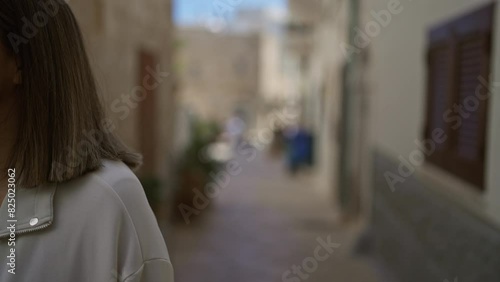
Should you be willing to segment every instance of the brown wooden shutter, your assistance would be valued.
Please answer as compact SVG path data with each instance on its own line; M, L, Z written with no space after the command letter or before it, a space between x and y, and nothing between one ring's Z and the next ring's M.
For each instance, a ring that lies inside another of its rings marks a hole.
M428 61L428 97L426 125L426 138L430 138L430 134L434 128L443 128L449 137L446 143L438 146L435 153L427 159L433 163L484 190L485 156L488 100L482 99L476 95L477 86L482 85L481 80L488 81L490 70L491 39L495 4L493 3L464 16L432 29L430 33L430 41ZM453 117L460 117L461 125L453 127L457 122L446 121L443 115L448 110L454 110ZM464 115L458 112L454 107L462 107ZM488 91L484 85L481 90Z

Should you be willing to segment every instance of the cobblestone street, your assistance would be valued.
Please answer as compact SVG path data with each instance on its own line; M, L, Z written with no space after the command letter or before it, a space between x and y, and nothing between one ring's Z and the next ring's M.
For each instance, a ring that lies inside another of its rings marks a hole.
M189 225L181 223L175 227L168 239L171 256L176 274L176 281L189 282L215 281L232 282L311 281L360 282L383 281L377 279L380 275L367 260L353 257L349 253L357 230L356 226L342 227L336 221L335 210L330 197L314 182L313 174L303 173L291 179L284 169L281 161L268 158L266 153L262 153L252 162L240 161L243 173L232 178L228 187ZM323 261L312 260L316 250L321 246L320 241L330 241L340 245L330 256L323 248L320 253ZM293 265L301 267L302 274L294 274ZM303 270L304 265L309 272ZM288 269L290 272L283 276Z

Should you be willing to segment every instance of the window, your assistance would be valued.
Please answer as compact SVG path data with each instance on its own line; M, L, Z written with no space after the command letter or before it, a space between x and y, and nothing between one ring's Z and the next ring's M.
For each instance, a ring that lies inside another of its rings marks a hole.
M491 39L495 4L493 3L475 11L431 29L429 36L427 75L427 108L424 134L426 139L433 140L432 136L436 129L442 130L446 135L446 141L436 145L434 153L428 155L427 161L436 165L474 185L483 191L484 187L485 158L488 100L488 89L491 58Z

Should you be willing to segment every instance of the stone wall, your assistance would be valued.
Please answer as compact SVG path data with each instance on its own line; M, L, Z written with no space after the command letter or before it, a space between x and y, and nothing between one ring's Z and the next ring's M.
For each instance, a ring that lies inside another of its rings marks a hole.
M374 203L372 231L374 236L374 246L373 253L384 261L386 265L395 275L399 281L411 282L430 281L440 282L446 279L453 281L457 276L458 281L471 281L494 282L500 281L500 229L488 222L468 212L456 203L431 189L430 184L424 182L417 177L410 177L393 192L389 187L383 174L388 171L397 172L399 164L378 151L374 159Z

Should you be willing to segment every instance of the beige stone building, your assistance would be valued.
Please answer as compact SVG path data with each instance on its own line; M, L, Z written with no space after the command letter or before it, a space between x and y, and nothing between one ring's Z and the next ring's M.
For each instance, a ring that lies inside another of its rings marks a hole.
M205 119L221 122L237 112L243 113L249 123L253 123L259 88L259 64L260 42L259 35L255 33L214 33L202 27L182 27L177 30L178 50L178 60L176 64L179 69L179 97L181 104L191 112Z

